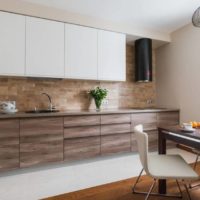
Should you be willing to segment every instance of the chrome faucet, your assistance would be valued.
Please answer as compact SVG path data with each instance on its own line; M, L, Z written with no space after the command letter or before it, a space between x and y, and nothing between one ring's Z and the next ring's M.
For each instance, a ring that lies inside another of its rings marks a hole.
M52 100L49 94L45 93L43 93L41 94L47 96L47 97L49 101L49 105L48 110L52 110L55 109L55 108L52 103Z

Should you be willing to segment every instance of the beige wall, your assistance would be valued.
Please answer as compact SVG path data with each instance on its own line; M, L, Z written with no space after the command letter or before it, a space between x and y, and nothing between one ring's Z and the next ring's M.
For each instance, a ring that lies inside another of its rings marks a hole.
M77 109L82 109L95 108L94 103L90 101L89 95L86 93L91 89L99 85L104 88L108 89L109 93L108 98L109 102L106 108L113 108L126 107L130 108L135 107L148 107L147 100L152 98L154 106L155 100L155 81L150 83L134 83L134 48L131 46L127 46L126 67L127 65L127 78L126 82L106 82L90 81L72 80L40 79L12 78L0 78L0 101L5 100L16 100L18 109L22 111L25 110L33 109L36 107L44 108L43 107L47 106L47 97L41 95L42 92L46 92L50 94L53 98L53 102L57 108L63 110L68 109L72 110ZM153 68L155 69L155 63Z
M161 106L174 107L180 108L181 112L181 121L198 120L200 121L200 28L195 28L190 24L177 31L172 34L172 43L169 44L157 49L156 54L157 72L156 70L157 78L157 104Z

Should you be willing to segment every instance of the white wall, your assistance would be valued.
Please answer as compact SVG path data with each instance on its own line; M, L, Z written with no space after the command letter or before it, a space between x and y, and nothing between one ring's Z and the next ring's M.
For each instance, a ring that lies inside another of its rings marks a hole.
M200 121L200 28L195 28L190 24L178 30L172 34L172 42L157 49L156 52L157 72L156 70L157 90L157 102L158 106L163 106L167 107L180 108L181 114L181 121L185 121L196 120Z

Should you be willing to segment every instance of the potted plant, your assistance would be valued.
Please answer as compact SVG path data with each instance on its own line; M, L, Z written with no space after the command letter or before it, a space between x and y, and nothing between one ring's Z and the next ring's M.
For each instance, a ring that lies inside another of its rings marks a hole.
M91 96L92 98L93 96L95 103L97 112L98 111L100 111L101 106L103 99L105 99L107 97L108 91L105 89L99 88L101 87L97 87L94 89L89 91L89 93Z

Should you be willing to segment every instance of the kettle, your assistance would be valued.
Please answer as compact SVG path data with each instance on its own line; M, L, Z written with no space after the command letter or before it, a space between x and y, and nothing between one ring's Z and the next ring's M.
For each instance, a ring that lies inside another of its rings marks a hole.
M11 111L16 109L16 105L15 101L0 101L0 110L5 111Z

